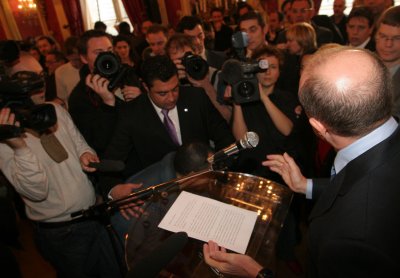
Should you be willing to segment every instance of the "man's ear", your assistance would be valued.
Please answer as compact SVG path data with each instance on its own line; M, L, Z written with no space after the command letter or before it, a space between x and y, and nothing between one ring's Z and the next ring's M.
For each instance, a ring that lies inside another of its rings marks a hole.
M81 61L85 64L88 64L88 62L86 58L86 55L80 55L80 56Z
M325 134L327 130L323 123L316 119L312 117L308 119L311 126L315 129L318 134L324 137L324 133Z

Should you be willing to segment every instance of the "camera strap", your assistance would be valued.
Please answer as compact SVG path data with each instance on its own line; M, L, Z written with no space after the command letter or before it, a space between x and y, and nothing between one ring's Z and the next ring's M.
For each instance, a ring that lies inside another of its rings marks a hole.
M54 161L58 163L60 163L68 158L68 153L57 138L53 133L48 133L50 134L43 134L40 136L40 140L41 144L46 152L52 159Z

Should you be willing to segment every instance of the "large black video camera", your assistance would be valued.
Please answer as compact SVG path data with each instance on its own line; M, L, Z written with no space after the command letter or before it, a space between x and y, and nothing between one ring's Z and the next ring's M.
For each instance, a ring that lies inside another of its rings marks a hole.
M247 34L244 32L236 32L232 37L232 44L237 54L238 59L230 59L225 62L222 67L222 74L221 72L222 79L232 87L232 97L237 104L256 101L260 99L260 95L256 73L266 71L268 68L268 63L266 60L256 61L251 61L245 57L245 52L248 42Z
M45 83L43 77L33 72L21 71L8 78L3 76L0 82L0 108L9 107L16 116L16 120L20 122L20 127L12 125L0 125L0 140L4 140L12 138L19 137L24 132L24 128L28 128L33 130L40 134L45 133L48 129L56 124L57 118L54 106L50 104L44 104L34 105L30 97L35 94L44 90Z
M131 67L121 64L120 58L112 52L101 52L97 57L94 64L95 68L94 73L102 76L110 81L108 86L108 90L112 92L116 88L124 85L133 86L141 88L141 86L138 78Z

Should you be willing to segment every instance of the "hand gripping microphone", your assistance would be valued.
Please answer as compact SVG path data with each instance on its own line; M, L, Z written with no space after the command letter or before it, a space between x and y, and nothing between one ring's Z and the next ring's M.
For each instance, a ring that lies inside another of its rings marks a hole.
M244 149L249 149L253 148L257 146L259 142L259 136L254 132L246 132L246 133L243 138L237 141L233 144L217 152L213 155L208 158L207 161L211 164L212 164L225 159L235 154Z

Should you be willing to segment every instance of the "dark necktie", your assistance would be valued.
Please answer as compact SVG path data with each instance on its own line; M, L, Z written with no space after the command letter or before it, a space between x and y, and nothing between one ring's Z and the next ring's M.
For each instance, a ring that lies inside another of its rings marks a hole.
M336 171L334 165L332 165L331 171L331 175L330 179L333 180L334 179L336 175Z
M164 120L163 122L171 139L175 145L179 146L180 145L175 127L172 121L169 117L168 114L169 110L162 109L162 113L164 116Z

